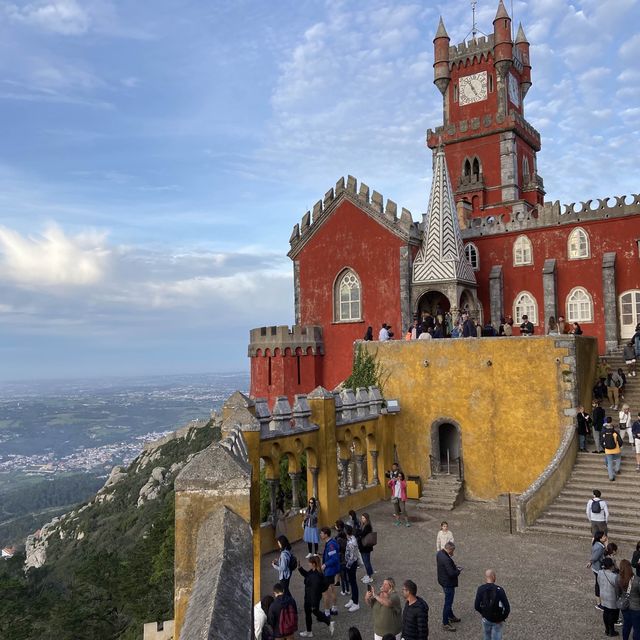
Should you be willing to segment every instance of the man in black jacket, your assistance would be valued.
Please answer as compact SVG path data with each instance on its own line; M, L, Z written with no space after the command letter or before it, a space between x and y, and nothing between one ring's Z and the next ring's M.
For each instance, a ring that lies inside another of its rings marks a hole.
M482 616L484 637L497 638L502 638L503 623L510 613L510 605L505 592L501 587L495 584L496 576L494 569L487 569L485 572L485 583L478 588L475 600L475 610L479 612Z
M406 600L406 603L403 610L402 623L402 632L401 637L405 640L426 640L428 637L428 613L429 607L425 600L417 596L417 586L412 580L406 580L403 584L402 593Z
M437 572L438 582L443 589L444 595L444 603L442 617L443 625L443 629L449 631L456 631L455 627L450 623L454 622L460 622L460 619L455 616L452 609L455 593L455 589L458 585L458 577L462 569L456 565L451 557L454 555L455 545L453 542L447 542L442 550L438 551L436 556L437 564Z

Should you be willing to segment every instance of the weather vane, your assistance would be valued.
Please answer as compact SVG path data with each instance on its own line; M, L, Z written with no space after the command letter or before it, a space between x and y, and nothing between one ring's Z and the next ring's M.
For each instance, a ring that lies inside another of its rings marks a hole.
M480 33L486 36L484 33L477 28L476 17L476 10L477 0L471 0L470 4L472 9L472 29L470 33L466 36L465 40L471 35L472 39L476 39L477 34Z

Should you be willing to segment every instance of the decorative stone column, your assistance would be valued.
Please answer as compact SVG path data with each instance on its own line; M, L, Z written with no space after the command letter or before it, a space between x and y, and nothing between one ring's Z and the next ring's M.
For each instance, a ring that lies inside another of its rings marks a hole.
M371 485L379 485L380 483L378 473L377 461L379 453L377 450L372 450L370 453L372 461L372 474Z
M503 304L503 279L502 266L498 265L494 265L491 269L489 277L490 305L491 323L497 328L500 323L501 317L505 316Z
M341 470L341 475L339 488L339 492L341 496L345 496L349 493L348 482L348 477L349 459L343 459L341 458L339 462Z
M538 323L541 329L540 332L543 336L546 334L545 328L549 317L553 316L557 319L558 315L557 308L557 280L556 259L551 258L545 260L542 271L544 311L544 318L538 318Z
M269 491L270 507L270 511L269 520L275 528L277 518L276 517L276 509L277 495L280 483L279 479L266 479Z
M615 272L616 252L608 252L603 254L602 263L603 291L603 306L604 313L605 347L607 353L618 349L619 321L617 312L618 308L616 297L616 276Z
M292 510L300 510L299 493L299 485L301 477L301 472L289 472L289 476L291 480L292 490L292 504L291 506Z
M365 454L355 454L355 460L357 473L354 479L355 488L362 491L366 486L365 461Z
M307 467L312 477L312 486L313 494L312 492L313 497L318 498L318 479L319 467Z

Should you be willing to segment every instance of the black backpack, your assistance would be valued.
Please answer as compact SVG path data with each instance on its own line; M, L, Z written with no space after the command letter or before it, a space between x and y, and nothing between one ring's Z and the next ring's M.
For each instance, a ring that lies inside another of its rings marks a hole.
M298 567L298 562L296 557L291 551L290 554L288 565L289 570L292 574Z
M600 500L594 498L592 501L591 508L591 512L594 513L601 513L601 509Z
M498 594L499 587L492 585L492 588L485 589L479 606L481 615L487 620L491 622L498 623L504 621L504 610Z
M610 450L616 448L616 435L614 431L607 431L604 435L603 440L604 448Z

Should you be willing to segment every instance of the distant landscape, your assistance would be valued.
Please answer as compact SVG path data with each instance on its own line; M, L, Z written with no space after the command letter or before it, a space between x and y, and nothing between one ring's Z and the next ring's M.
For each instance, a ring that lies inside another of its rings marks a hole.
M229 373L150 377L4 383L0 387L0 546L21 545L26 535L74 505L87 499L101 486L113 466L128 463L139 454L144 444L180 427L192 420L205 419L235 390L247 391L250 377L245 373Z

